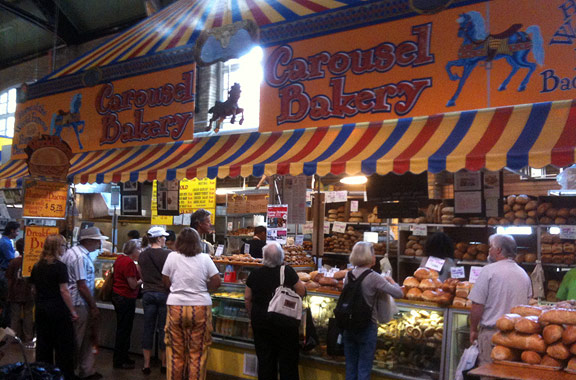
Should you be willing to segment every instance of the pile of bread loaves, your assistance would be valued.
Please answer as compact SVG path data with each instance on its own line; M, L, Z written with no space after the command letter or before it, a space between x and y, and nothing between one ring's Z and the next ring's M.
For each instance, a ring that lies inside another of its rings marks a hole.
M454 258L458 260L475 261L486 261L488 257L489 246L486 244L476 244L464 242L460 242L455 245Z
M576 250L574 240L562 240L559 235L555 234L543 233L541 236L541 243L542 263L548 263L572 265L575 261L575 252Z
M495 346L491 355L493 360L502 361L523 362L531 365L553 367L576 371L576 309L558 307L561 306L571 307L570 303L560 303L554 307L521 305L511 309L511 313L503 316L498 320L496 326L499 331L493 336L492 341Z
M410 235L408 237L404 252L404 255L409 256L424 256L424 247L426 243L426 236L418 236Z
M285 264L292 265L309 265L313 266L314 264L313 258L309 256L302 246L285 246L284 251L285 256L284 260Z
M447 305L451 303L453 298L453 294L450 284L445 286L438 278L439 275L437 271L426 268L419 268L414 272L414 276L409 276L404 279L402 287L405 299L432 302ZM456 285L454 283L454 291Z
M346 221L345 208L344 206L339 206L339 207L331 209L328 210L327 219L327 221L332 222L337 221L341 222L345 222Z
M216 263L232 264L233 265L252 264L261 263L261 259L254 258L249 254L235 254L228 256L220 256L216 257L216 256L212 257L213 261Z
M326 292L340 292L343 287L343 280L348 272L348 270L340 270L342 271L335 272L332 277L328 277L323 273L317 271L309 272L311 273L298 272L299 279L303 282L307 290L311 291Z
M352 248L357 241L362 241L363 233L355 230L353 226L347 226L346 233L335 233L331 236L324 238L324 251L327 252L346 253L350 253Z

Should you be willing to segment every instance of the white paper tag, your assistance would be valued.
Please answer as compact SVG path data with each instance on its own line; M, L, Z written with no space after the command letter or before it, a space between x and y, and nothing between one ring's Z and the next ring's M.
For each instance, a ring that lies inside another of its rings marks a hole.
M325 203L334 203L335 201L335 192L326 192L325 195Z
M324 276L325 277L329 278L333 278L334 277L334 273L335 272L329 271L325 273Z
M560 238L563 239L576 239L576 226L562 226L560 229Z
M233 229L233 222L228 222L227 225L227 229L228 231L232 231Z
M470 273L469 282L471 283L475 283L483 268L482 266L472 266L470 269Z
M324 222L323 231L324 234L329 234L330 232L330 222Z
M304 237L303 235L296 235L295 240L295 245L300 246L302 246L303 245Z
M359 202L356 200L352 200L350 203L350 211L353 212L358 212L358 206Z
M437 258L439 257L430 256L427 261L425 265L426 268L429 268L435 270L439 272L441 271L444 265L445 261L445 259Z
M411 224L411 228L414 236L427 236L427 226L425 225L413 224L412 226Z
M245 254L249 254L250 252L250 244L246 243L244 246L244 252Z
M346 225L348 225L344 222L333 222L333 224L332 231L334 232L345 233L346 231Z
M465 268L463 267L452 267L451 269L450 267L451 273L451 278L457 278L457 279L461 278L465 278Z
M216 250L215 252L215 256L218 257L222 256L224 250L224 246L223 245L219 245Z
M327 270L323 267L319 267L318 272L318 273L322 273L326 274L327 272Z
M346 191L336 191L334 197L334 202L346 202L347 200L347 196L348 192Z
M308 221L303 225L302 230L303 234L312 234L313 232L313 223L312 221Z

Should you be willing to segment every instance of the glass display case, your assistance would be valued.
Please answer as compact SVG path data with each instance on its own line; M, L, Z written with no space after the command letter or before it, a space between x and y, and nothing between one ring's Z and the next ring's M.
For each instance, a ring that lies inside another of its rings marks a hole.
M444 379L450 380L454 379L455 371L464 350L470 346L470 312L468 309L452 308L449 311L447 336L446 357L444 373L445 373Z
M114 265L115 259L108 259L98 258L94 260L95 278L95 298L99 299L98 295L99 291L102 286L107 275Z
M245 309L244 298L244 284L224 284L212 295L213 333L216 336L234 340L251 342L253 339L252 330L250 326L250 320Z

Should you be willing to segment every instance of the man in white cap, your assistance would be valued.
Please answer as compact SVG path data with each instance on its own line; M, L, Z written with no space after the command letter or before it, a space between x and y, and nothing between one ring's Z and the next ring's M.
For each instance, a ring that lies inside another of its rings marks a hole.
M95 371L95 356L93 350L96 341L94 325L97 321L99 313L94 297L95 275L94 266L89 254L100 247L103 240L107 241L108 237L102 235L98 227L89 227L80 231L79 238L79 244L67 250L61 259L67 266L69 279L68 286L73 303L79 317L74 323L76 347L76 366L78 370L78 378L85 380L96 380L102 378L101 374Z

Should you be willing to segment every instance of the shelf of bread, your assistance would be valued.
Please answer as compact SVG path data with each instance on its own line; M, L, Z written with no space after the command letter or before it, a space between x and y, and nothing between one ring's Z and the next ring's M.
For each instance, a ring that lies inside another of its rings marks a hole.
M348 272L347 268L346 270L342 270L328 274L323 272L315 271L308 273L302 272L298 272L299 279L303 282L307 290L322 293L326 292L328 294L340 294L343 287L343 280Z
M552 305L537 306L527 305L518 306L511 309L509 314L504 315L497 321L496 326L499 331L493 336L492 343L496 345L492 351L492 359L504 364L508 363L514 365L522 363L536 367L552 367L569 371L576 371L576 309L573 301L570 302L562 302Z
M454 259L458 260L469 261L487 262L489 248L488 244L481 243L463 242L459 242L455 244Z
M561 239L559 235L546 232L541 234L541 244L540 248L541 254L541 261L545 264L561 264L572 265L576 263L576 245L574 239Z

